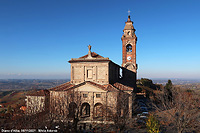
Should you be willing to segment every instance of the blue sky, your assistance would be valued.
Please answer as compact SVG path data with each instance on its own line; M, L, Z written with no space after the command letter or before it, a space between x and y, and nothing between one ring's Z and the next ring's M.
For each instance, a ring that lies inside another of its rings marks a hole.
M0 0L0 79L15 78L70 78L70 64L67 62L72 58L77 58L88 53L87 45L92 44L92 51L109 58L114 62L121 65L122 61L122 47L121 38L125 24L128 15L127 11L131 10L131 19L134 23L138 39L137 46L137 62L139 66L138 73L138 77L155 78L181 78L200 79L200 8L200 0L120 0L40 0Z

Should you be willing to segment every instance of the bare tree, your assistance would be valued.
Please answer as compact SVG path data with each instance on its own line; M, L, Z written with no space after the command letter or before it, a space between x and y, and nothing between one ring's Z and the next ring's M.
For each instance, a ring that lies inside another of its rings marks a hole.
M133 94L129 94L125 92L122 92L122 91L118 93L117 102L117 107L115 109L111 107L107 107L108 117L109 115L110 120L114 122L114 125L116 129L121 131L125 130L130 126L133 124L132 117L132 109L134 108L132 108L135 97L134 98Z
M154 104L154 106L159 113L157 113L161 118L161 124L165 124L169 130L169 128L174 128L179 133L181 133L185 131L199 131L199 122L198 118L200 117L200 110L199 108L200 100L199 96L194 93L195 92L190 92L183 90L182 90L179 88L172 88L170 94L170 95L163 90L160 94L159 92L156 96L159 101L159 103L158 104Z
M82 105L81 101L81 97L80 92L74 90L74 89L72 90L66 91L65 93L61 92L53 92L54 94L51 98L50 109L51 107L50 111L51 119L55 121L65 123L65 126L69 128L69 131L72 131L77 132L77 127L79 120L80 122L81 105Z
M70 101L69 106L71 105L71 107L69 107L69 111L71 111L71 113L69 113L69 116L67 116L72 118L72 126L75 132L76 131L77 133L77 127L78 123L80 120L80 114L82 110L82 105L80 92L74 90L70 93L69 93L71 97L70 96L71 100L68 101Z

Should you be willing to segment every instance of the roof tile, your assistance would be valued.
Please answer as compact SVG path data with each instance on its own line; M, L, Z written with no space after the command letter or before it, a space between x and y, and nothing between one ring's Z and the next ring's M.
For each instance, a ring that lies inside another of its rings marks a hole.
M98 54L94 52L92 52L91 55L93 58L103 58L105 57L101 56ZM88 57L88 53L87 55L85 55L81 57L79 57L79 59L86 58Z
M132 87L126 86L120 83L117 82L113 84L113 86L121 90L127 91L134 90L134 88Z
M49 90L45 90L47 89L43 90L35 91L29 94L26 95L28 96L45 96L49 95Z

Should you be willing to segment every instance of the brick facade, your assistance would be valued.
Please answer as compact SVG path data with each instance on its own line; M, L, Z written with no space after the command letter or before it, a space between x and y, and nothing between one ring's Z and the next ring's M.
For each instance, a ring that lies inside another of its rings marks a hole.
M137 72L136 55L136 48L137 38L135 34L135 30L133 26L133 22L131 20L129 15L128 20L125 24L125 27L123 31L124 33L121 39L122 41L122 67L124 67L136 73ZM127 46L131 46L130 48ZM129 48L129 50L126 49Z

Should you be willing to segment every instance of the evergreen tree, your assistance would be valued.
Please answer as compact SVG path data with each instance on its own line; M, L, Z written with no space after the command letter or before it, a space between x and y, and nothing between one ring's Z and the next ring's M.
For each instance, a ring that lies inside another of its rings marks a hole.
M172 95L172 91L173 85L171 80L168 80L168 81L165 86L165 88L164 86L165 92L169 101L172 101L172 97L173 99ZM166 100L167 100L167 99L166 98Z
M172 82L173 81L169 80L168 81L166 84L165 88L169 90L171 90L173 85L172 86Z

